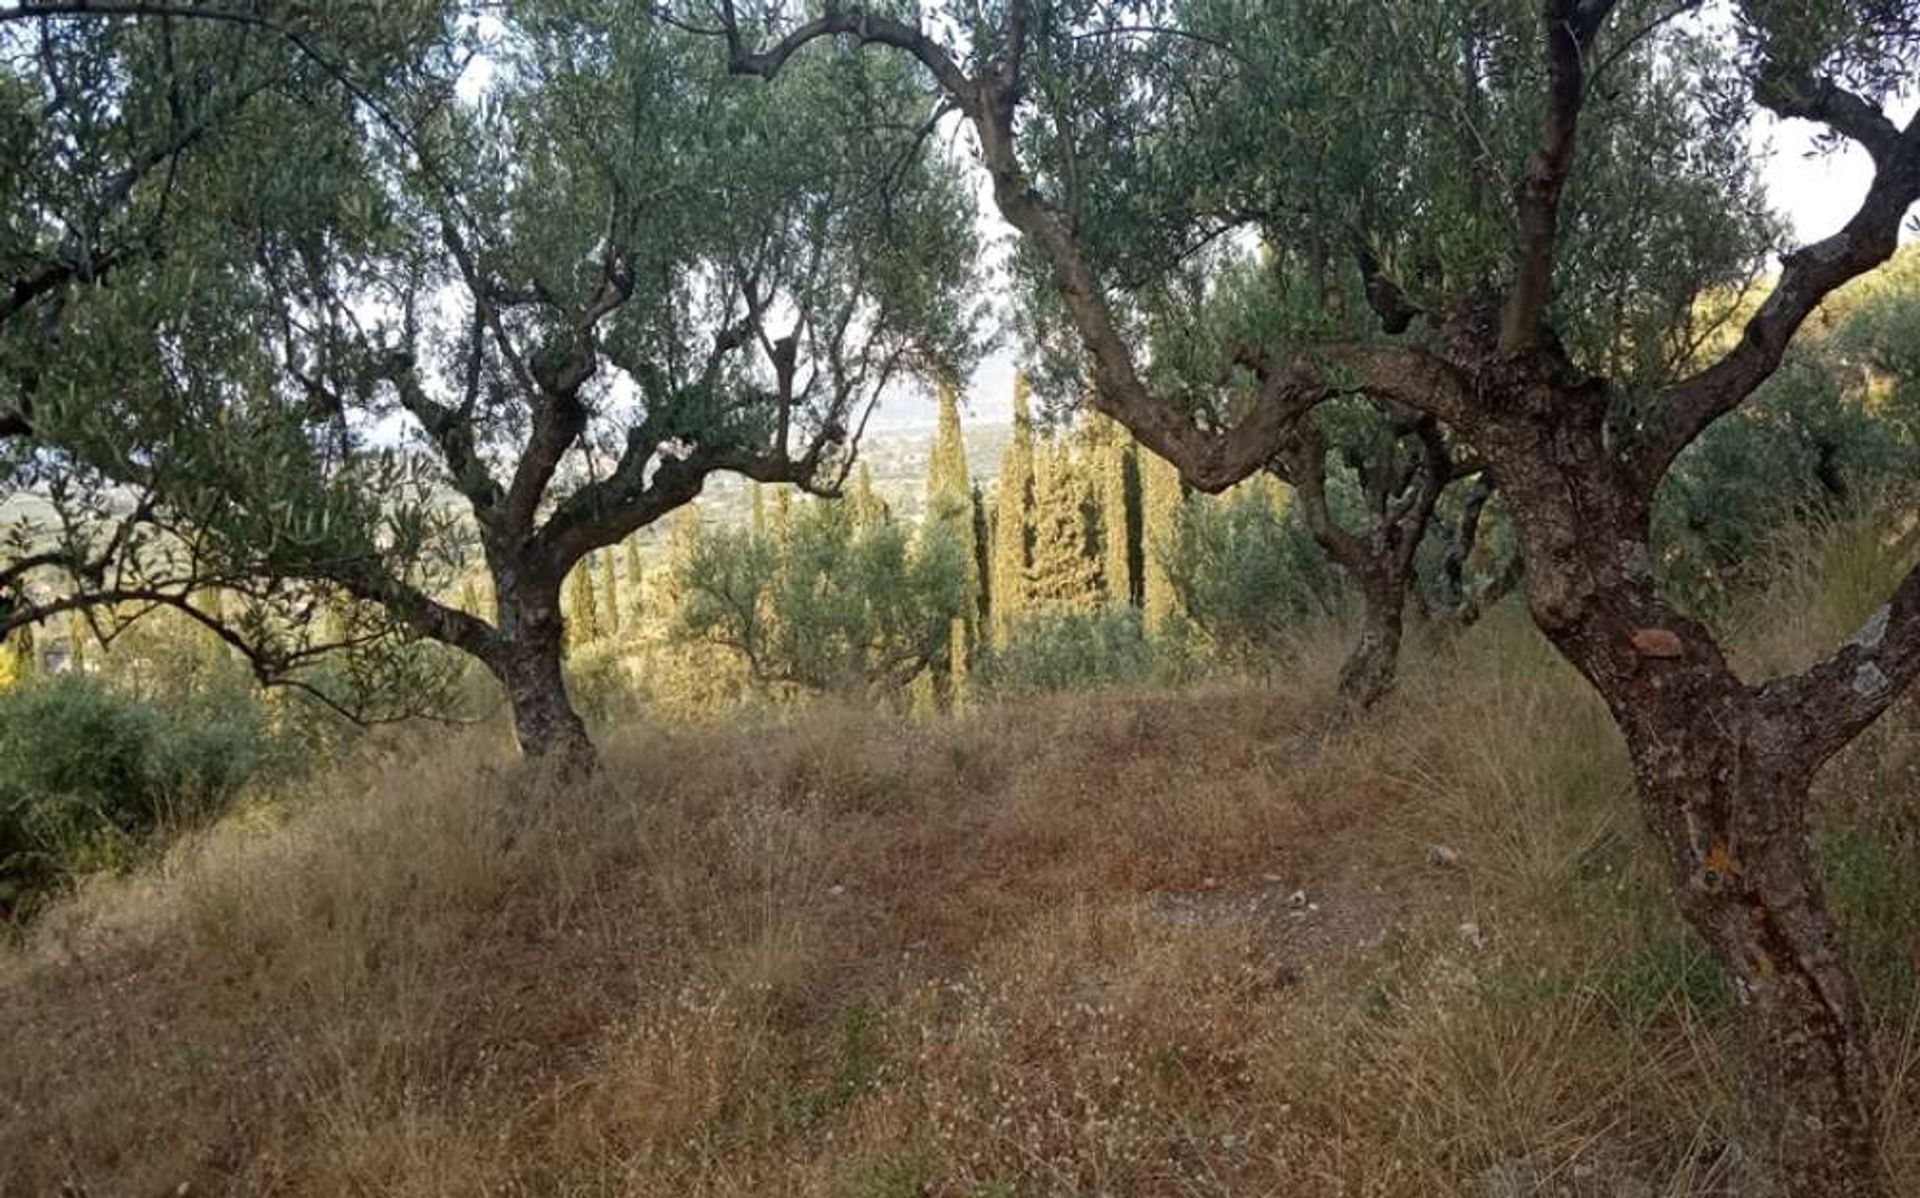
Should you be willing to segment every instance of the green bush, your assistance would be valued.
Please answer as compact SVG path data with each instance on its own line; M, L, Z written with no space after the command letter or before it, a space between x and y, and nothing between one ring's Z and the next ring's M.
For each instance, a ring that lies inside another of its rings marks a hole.
M1185 673L1185 662L1176 638L1163 638L1165 645L1148 638L1138 609L1104 607L1086 611L1044 611L1025 617L1014 628L1008 644L993 654L983 671L989 688L1004 694L1042 693L1169 680Z
M1243 487L1221 498L1193 497L1184 506L1164 565L1192 624L1223 657L1241 664L1268 660L1307 624L1321 621L1344 610L1349 592L1344 577L1313 540L1292 504L1276 502L1271 490Z
M202 821L224 808L241 786L260 771L268 756L264 720L257 703L227 706L215 712L195 704L172 713L85 676L63 674L0 695L0 917L25 915L76 874L126 864L160 829Z

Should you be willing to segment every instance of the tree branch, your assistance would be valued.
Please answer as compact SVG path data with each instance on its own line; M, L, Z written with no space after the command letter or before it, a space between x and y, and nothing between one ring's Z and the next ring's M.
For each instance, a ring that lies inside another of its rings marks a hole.
M1858 210L1839 232L1785 256L1780 280L1743 329L1739 342L1717 361L1667 389L1647 431L1629 455L1629 472L1642 494L1651 494L1678 454L1718 418L1743 403L1779 366L1787 347L1804 321L1840 286L1886 262L1897 248L1900 226L1911 206L1920 198L1920 119L1916 119L1879 155L1873 180Z
M1793 730L1794 743L1812 746L1815 766L1843 748L1899 698L1920 674L1920 564L1913 566L1890 600L1855 635L1830 657L1802 673L1764 685L1758 690L1764 707Z
M1613 8L1613 0L1546 0L1543 19L1549 77L1541 142L1529 161L1517 198L1517 271L1501 314L1500 347L1511 356L1526 353L1538 346L1543 313L1550 297L1560 199L1573 164L1579 115L1584 102L1586 57L1600 28Z

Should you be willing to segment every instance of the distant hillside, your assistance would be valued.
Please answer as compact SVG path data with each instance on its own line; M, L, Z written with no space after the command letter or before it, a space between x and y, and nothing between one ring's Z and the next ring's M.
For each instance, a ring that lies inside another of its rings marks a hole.
M872 472L875 488L896 515L912 523L920 519L928 461L936 431L933 424L869 430L861 444L859 460ZM703 523L724 526L747 522L751 510L752 482L735 476L721 475L711 478L696 505ZM1010 424L965 427L969 476L984 489L995 477L1012 432ZM665 538L670 521L664 521L638 534L645 545Z

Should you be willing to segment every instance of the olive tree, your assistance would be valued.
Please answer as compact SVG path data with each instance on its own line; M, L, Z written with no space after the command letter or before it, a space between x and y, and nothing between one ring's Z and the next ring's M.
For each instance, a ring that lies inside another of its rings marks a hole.
M109 643L151 610L175 608L246 656L261 682L294 685L356 720L399 718L436 709L446 658L417 650L404 626L313 581L259 576L198 525L197 509L232 503L214 487L213 459L243 431L257 451L273 455L298 451L298 429L226 401L191 364L237 361L242 326L223 309L236 297L210 268L209 250L233 238L222 193L206 184L257 150L260 123L301 118L300 96L341 86L340 62L279 22L278 5L259 5L222 20L175 19L165 5L64 5L17 6L0 13L0 283L0 634L60 618ZM330 47L366 65L389 61L419 27L396 10L386 21L336 21ZM386 461L373 470L390 494L389 513L403 507L403 465ZM153 20L124 19L128 8L154 9ZM379 524L383 512L365 507L356 517Z
M1009 0L914 21L834 4L797 17L722 3L703 18L724 28L736 71L778 77L814 41L868 44L911 59L971 124L996 207L1039 263L1091 361L1095 403L1202 489L1217 490L1267 466L1326 401L1358 393L1438 420L1494 474L1518 536L1534 622L1605 700L1628 745L1644 819L1667 853L1677 905L1734 980L1746 1042L1746 1139L1765 1184L1794 1195L1884 1194L1876 1121L1881 1090L1861 1002L1809 848L1809 793L1814 773L1891 705L1920 670L1920 568L1847 643L1801 673L1758 681L1740 677L1709 630L1668 598L1649 544L1655 494L1677 457L1774 374L1799 329L1833 290L1887 261L1920 187L1920 121L1895 122L1883 101L1910 73L1920 18L1906 5L1744 3L1717 14L1631 0L1548 0L1530 5L1173 2L1123 5ZM1285 216L1301 231L1352 224L1360 236L1347 275L1366 305L1280 304L1223 347L1210 385L1164 375L1141 349L1140 272L1217 220L1217 191ZM1755 109L1814 123L1871 157L1873 181L1838 231L1788 252L1729 345L1699 365L1703 299L1758 273L1771 230L1758 202L1743 132ZM1311 170L1321 149L1342 155L1344 169Z
M166 292L122 280L85 298L116 313L91 344L71 330L48 365L70 373L79 423L126 423L107 442L139 430L164 470L93 454L106 483L139 474L152 488L151 509L241 576L340 593L478 661L503 684L525 753L587 763L593 751L563 682L562 582L576 562L693 500L717 470L831 492L844 475L873 402L909 374L949 373L971 348L964 293L974 252L964 193L930 140L930 111L904 64L846 56L816 61L771 91L729 78L717 47L618 4L528 3L477 22L458 6L421 1L368 18L397 34L381 53L363 53L318 15L264 29L329 69L255 99L217 154L191 155L169 185L189 227L167 239L169 268L189 276ZM493 581L492 620L442 599L458 561L476 550ZM79 21L225 21L206 6L77 5ZM167 381L127 405L113 391L140 366Z

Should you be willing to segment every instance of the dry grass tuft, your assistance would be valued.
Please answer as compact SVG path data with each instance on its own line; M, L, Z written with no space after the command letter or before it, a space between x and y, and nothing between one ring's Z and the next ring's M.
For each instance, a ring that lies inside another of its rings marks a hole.
M186 845L152 874L91 887L0 960L0 1193L368 1195L1046 1195L1703 1195L1722 1192L1721 1149L1731 1117L1727 997L1672 914L1631 805L1624 754L1600 707L1517 616L1500 615L1458 642L1416 653L1400 693L1364 725L1340 730L1318 716L1338 640L1286 684L1030 700L927 726L829 708L751 727L630 730L612 740L603 777L569 789L521 773L478 737L411 765L344 769L307 805L241 817ZM1920 1182L1915 961L1920 794L1912 705L1833 770L1835 890L1885 1034L1891 1157L1908 1185ZM1458 851L1457 865L1428 864L1435 842Z

